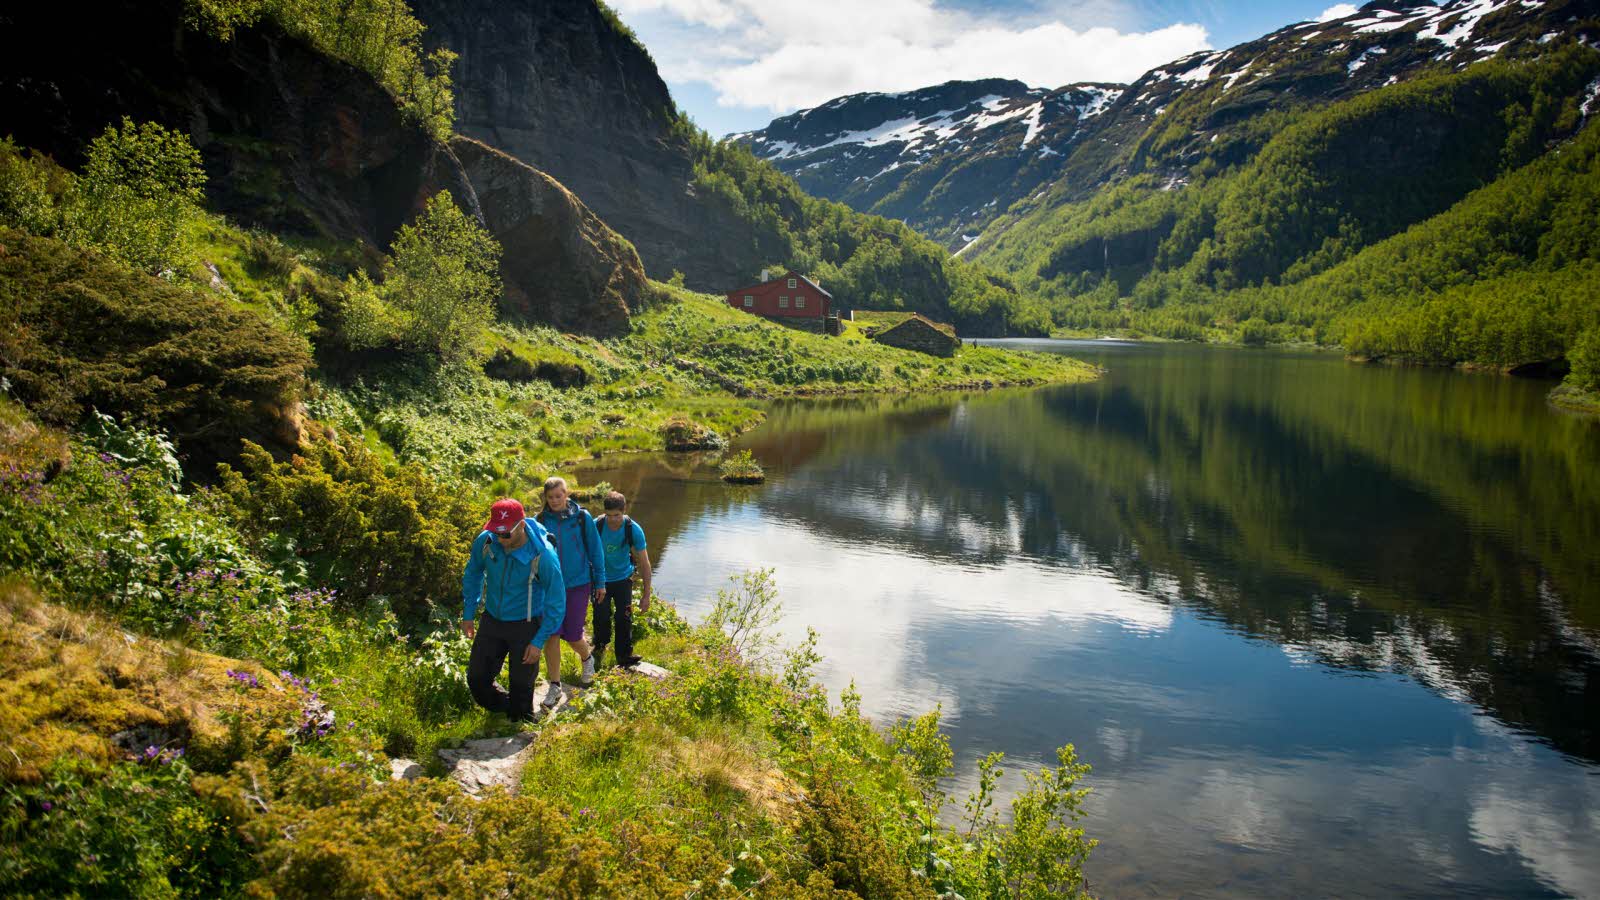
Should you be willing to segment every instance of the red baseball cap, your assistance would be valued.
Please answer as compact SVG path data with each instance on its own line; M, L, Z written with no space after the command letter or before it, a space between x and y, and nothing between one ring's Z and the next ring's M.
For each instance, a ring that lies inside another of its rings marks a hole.
M494 502L491 507L489 519L484 526L484 530L499 533L507 533L516 528L525 518L525 511L523 505L515 499L504 498Z

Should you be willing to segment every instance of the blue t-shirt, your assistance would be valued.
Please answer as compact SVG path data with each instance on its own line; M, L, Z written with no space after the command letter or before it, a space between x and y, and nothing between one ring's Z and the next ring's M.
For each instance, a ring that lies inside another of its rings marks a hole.
M606 518L602 516L597 518L596 523L605 557L605 577L608 582L624 580L632 576L635 570L632 558L632 551L642 551L646 549L646 542L644 532L637 522L628 517L625 522L625 527L631 530L633 539L631 548L626 544L624 528L611 529Z

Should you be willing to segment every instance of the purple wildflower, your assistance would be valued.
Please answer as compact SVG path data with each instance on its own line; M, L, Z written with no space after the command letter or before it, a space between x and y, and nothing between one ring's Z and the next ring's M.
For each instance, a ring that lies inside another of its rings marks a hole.
M41 809L45 812L50 812L53 808L53 803L50 801L42 801L40 805L41 805Z

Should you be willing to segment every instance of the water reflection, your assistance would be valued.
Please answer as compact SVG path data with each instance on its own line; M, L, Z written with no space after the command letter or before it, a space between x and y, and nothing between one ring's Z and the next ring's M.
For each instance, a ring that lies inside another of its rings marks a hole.
M783 407L748 442L773 477L764 489L729 491L687 461L658 461L600 474L634 496L660 556L658 583L669 597L705 598L734 570L772 564L790 611L783 627L796 639L809 624L821 631L830 685L856 681L869 714L886 719L942 704L964 770L991 748L1036 765L1069 739L1095 767L1095 879L1109 893L1203 891L1230 894L1600 892L1600 816L1596 784L1600 595L1600 429L1546 411L1538 385L1436 372L1359 368L1322 356L1143 347L1109 351L1110 377L1095 386L996 395L837 402Z

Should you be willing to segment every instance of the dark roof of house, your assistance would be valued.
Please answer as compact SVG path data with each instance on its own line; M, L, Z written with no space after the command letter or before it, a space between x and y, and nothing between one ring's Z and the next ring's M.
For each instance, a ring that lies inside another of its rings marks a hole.
M795 277L830 299L834 299L832 294L810 278L791 270L786 270L784 274L778 277ZM726 292L731 294L765 285L771 282L758 282L732 289Z

